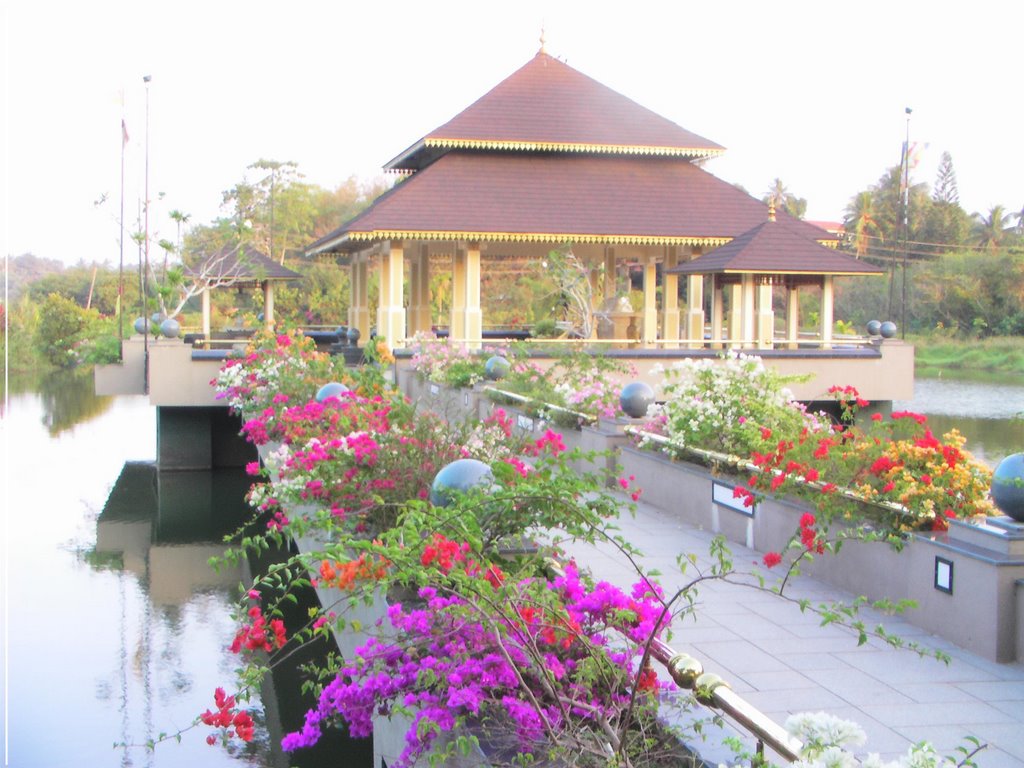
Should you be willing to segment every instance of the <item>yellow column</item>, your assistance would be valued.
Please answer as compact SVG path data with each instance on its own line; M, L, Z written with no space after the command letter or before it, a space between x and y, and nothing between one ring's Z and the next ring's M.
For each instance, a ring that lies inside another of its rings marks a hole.
M674 341L680 339L680 315L678 299L678 275L668 273L668 269L677 265L679 258L677 246L668 246L665 251L663 277L663 307L662 338L668 341Z
M831 275L825 275L823 281L821 295L821 309L820 313L821 321L821 333L822 349L831 349L832 334L832 330L834 318L834 277Z
M616 294L617 285L616 280L617 275L615 249L612 247L606 247L604 257L604 278L603 295L605 299L614 298Z
M648 346L657 343L658 322L656 300L656 263L654 254L647 253L645 257L643 286L644 302L642 321L642 332L641 341Z
M404 246L402 241L392 241L389 248L385 250L382 260L381 275L381 299L378 311L378 334L386 338L389 345L393 347L403 347L406 336L406 311L404 305Z
M432 321L430 303L429 280L429 256L427 244L422 244L410 261L410 334L421 332L426 333L430 331Z
M270 280L265 280L263 285L264 295L264 321L266 329L272 331L275 325L274 316L274 293L273 282Z
M350 304L348 316L348 326L359 330L361 338L364 341L369 338L370 322L368 299L368 257L364 254L354 254L350 267Z
M712 339L711 348L720 350L723 327L723 291L722 286L716 275L710 275L710 282L711 308L711 337Z
M449 339L461 341L466 338L465 325L466 262L466 250L456 247L453 259L452 292L451 307L449 327Z
M691 341L690 348L703 348L704 325L705 317L703 307L703 275L690 275L688 279L687 296L688 305L687 314L687 338Z
M465 338L473 340L468 343L468 349L478 349L482 346L479 340L482 335L482 311L480 303L481 287L481 270L480 247L479 242L470 242L468 246L465 259L465 293L464 326Z
M793 349L798 348L799 326L799 285L793 284L787 288L787 338L791 340L787 344L788 348Z
M757 344L759 349L768 349L773 348L774 326L773 292L772 283L757 285Z
M730 297L728 337L732 342L731 347L740 346L738 342L742 338L743 330L743 288L741 283L736 282L730 285Z
M742 323L742 329L740 338L743 346L752 346L755 338L755 288L752 274L743 274L741 283L742 293L742 307L741 311Z

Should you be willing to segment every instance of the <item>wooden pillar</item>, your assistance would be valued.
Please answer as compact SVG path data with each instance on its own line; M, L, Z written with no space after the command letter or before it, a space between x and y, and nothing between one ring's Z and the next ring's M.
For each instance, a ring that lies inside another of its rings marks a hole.
M678 297L678 274L669 274L668 270L678 264L679 256L677 246L668 246L665 250L663 265L663 303L662 338L667 341L679 341L681 327Z
M479 242L470 242L467 247L465 261L465 293L464 326L465 337L471 340L468 344L468 349L480 349L481 345L480 339L482 335L482 312L480 300L481 294L481 267L480 246Z
M757 289L757 345L759 349L769 349L773 348L774 329L773 288L771 282L758 284Z
M742 311L743 307L742 286L738 281L729 285L730 295L730 300L728 328L728 336L731 341L731 347L740 346L739 341L742 337L743 331L743 318Z
M655 255L648 252L645 256L643 278L643 286L644 302L642 318L642 332L641 341L646 345L653 345L657 342L658 326L656 299L656 266Z
M743 274L741 284L742 300L741 317L742 329L740 337L743 346L748 347L753 345L755 338L755 286L752 274Z
M465 319L466 277L466 249L456 246L453 258L452 293L449 327L449 339L461 341L466 338Z
M691 341L690 348L703 348L703 343L705 318L704 311L703 275L689 275L688 280L687 338Z
M429 284L429 253L427 244L421 244L410 260L410 287L409 326L410 334L414 336L417 332L429 333L432 325Z
M211 333L211 304L210 289L207 287L202 290L201 297L202 327L203 338L209 341Z
M404 245L401 240L390 241L390 246L385 249L381 261L380 296L380 305L378 309L377 326L378 335L383 336L392 348L403 346L406 338L406 311L404 305Z
M274 316L274 289L272 280L266 280L263 282L264 304L264 323L267 330L272 331L275 325Z
M723 329L723 287L715 274L710 276L711 316L711 348L716 349L720 349Z
M821 340L823 349L831 349L833 321L834 323L834 277L831 275L824 275L823 280L821 294L821 307L820 311L821 325Z
M799 325L799 285L791 283L787 289L787 298L786 337L790 340L787 344L788 348L793 349L798 349Z
M348 328L357 328L363 341L369 338L370 326L370 321L368 299L368 256L364 254L354 254L350 266L350 303L348 315Z

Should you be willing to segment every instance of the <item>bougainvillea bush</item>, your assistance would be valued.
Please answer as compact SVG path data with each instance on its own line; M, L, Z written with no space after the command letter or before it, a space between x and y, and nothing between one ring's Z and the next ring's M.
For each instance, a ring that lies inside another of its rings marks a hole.
M572 428L602 418L615 418L622 415L620 404L621 381L637 375L635 369L629 362L582 351L574 351L557 356L551 365L543 369L524 354L518 355L508 375L494 384L488 395L493 401L519 405L532 414L546 419L560 426ZM527 399L508 398L501 392L509 392Z
M513 356L511 348L503 345L485 345L481 350L472 350L464 343L445 338L438 338L418 332L410 347L412 353L411 366L425 380L458 388L468 387L484 379L486 362L492 356L501 356L508 359Z
M679 457L711 452L714 464L726 460L742 471L753 469L746 486L736 490L751 505L759 494L792 494L807 498L818 511L817 522L819 532L834 520L875 525L880 535L891 535L896 543L907 530L944 529L951 518L967 519L995 513L988 495L992 472L964 449L964 437L954 430L941 436L933 434L924 415L910 412L874 413L868 419L857 415L868 404L852 386L831 386L825 396L836 401L839 418L808 412L785 387L786 380L765 367L760 358L731 354L722 360L687 360L666 371L661 403L651 408L639 442L644 446L652 444L651 434L669 439L657 445Z

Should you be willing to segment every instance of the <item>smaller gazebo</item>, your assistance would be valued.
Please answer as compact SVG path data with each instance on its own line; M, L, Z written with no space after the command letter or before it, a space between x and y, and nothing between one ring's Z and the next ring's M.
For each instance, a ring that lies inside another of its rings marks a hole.
M206 284L201 291L202 311L202 331L204 338L210 339L210 291L216 288L252 284L261 288L264 295L264 324L267 329L274 329L274 282L300 279L300 274L283 266L256 249L246 244L225 245L194 268L185 268L186 276Z
M821 291L819 344L823 350L831 347L834 316L834 278L838 276L882 275L882 270L807 238L776 222L774 207L769 208L769 219L721 246L697 258L666 269L666 274L702 275L711 279L711 344L771 349L775 346L774 329L773 287L782 285L786 288L786 332L783 344L794 349L799 346L799 291L805 287L818 287ZM724 304L727 288L729 306L727 336L723 339Z

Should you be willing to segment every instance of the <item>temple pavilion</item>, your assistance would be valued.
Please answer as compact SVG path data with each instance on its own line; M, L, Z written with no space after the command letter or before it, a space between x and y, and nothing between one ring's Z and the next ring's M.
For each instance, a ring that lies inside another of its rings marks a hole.
M504 259L542 259L553 249L570 245L575 256L591 269L595 309L615 307L617 278L626 268L642 274L643 306L632 313L627 335L618 324L608 342L639 342L641 347L770 347L797 343L800 288L813 287L820 295L819 332L809 343L831 344L833 277L878 273L876 269L835 250L836 236L768 206L702 168L725 148L662 117L547 54L543 47L532 59L459 114L407 147L384 166L404 178L363 212L306 248L307 256L334 254L351 268L351 299L348 322L366 337L372 325L395 346L433 327L429 290L431 265L450 264L453 295L447 325L451 337L478 347L487 325L481 302L481 274ZM380 298L376 316L371 321L367 288L370 269L379 271ZM786 296L786 333L777 342L773 306Z

